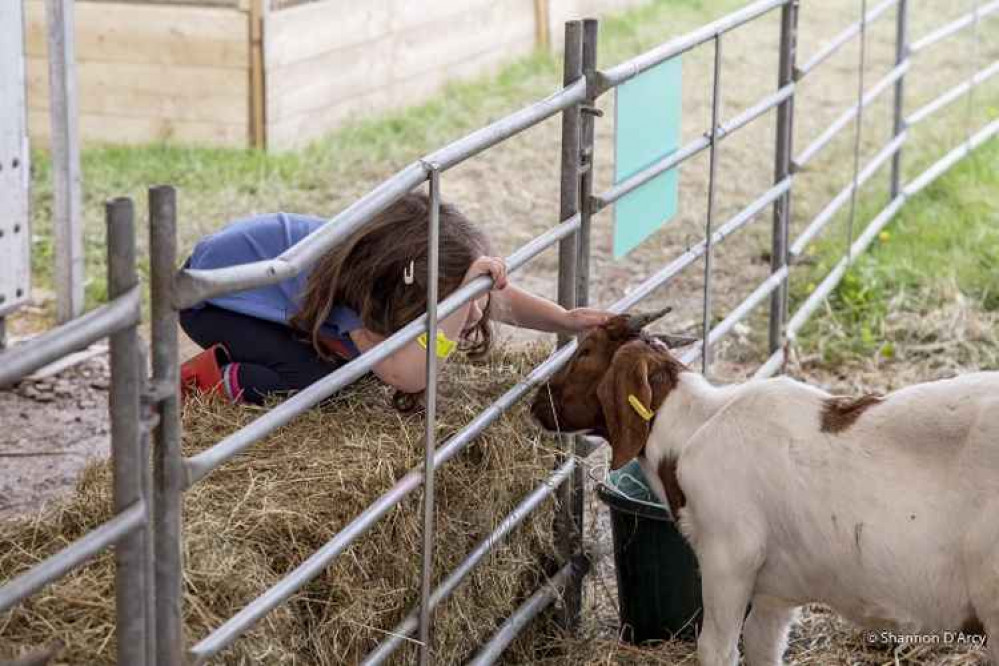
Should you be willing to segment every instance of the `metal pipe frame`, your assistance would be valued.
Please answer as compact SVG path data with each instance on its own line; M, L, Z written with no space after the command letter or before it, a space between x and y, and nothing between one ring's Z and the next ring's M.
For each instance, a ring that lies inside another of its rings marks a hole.
M794 137L794 96L781 103L777 113L774 167L774 183L780 183L792 173L792 160ZM793 83L795 65L797 56L798 0L782 8L781 23L780 50L778 64L778 88L784 88ZM792 213L791 188L774 202L771 243L771 274L780 271L788 262L788 239ZM783 329L787 313L787 287L783 282L778 284L771 298L768 327L768 344L771 351L783 344ZM705 343L709 350L711 342L709 338Z
M432 167L429 180L430 208L428 218L427 323L425 413L425 432L423 520L423 544L418 631L420 647L419 658L421 666L426 666L430 663L432 646L431 641L432 620L430 599L432 584L434 553L435 464L437 384L438 380L437 363L437 347L438 321L437 317L440 243L440 172Z
M910 127L919 124L938 111L959 99L976 87L986 82L994 76L999 73L999 59L987 67L979 71L972 77L953 87L905 117L905 124Z
M672 169L709 148L712 143L711 130L655 163L625 180L613 186L603 193L590 198L594 213L600 211L663 173ZM722 140L772 109L780 105L794 95L795 85L790 83L717 127L717 141Z
M521 132L582 101L586 94L586 81L580 80L548 97L466 136L404 168L333 218L318 230L274 259L211 270L183 270L177 273L173 305L179 310L190 307L213 296L277 283L297 275L370 221L373 217L426 180L429 174L429 165L433 164L441 172L516 134Z
M902 63L909 56L908 33L908 0L898 0L898 5L896 13L896 55L895 62L896 66ZM893 136L897 137L903 133L908 126L904 118L904 106L905 76L896 80L893 103ZM902 178L902 151L900 150L893 155L890 179L890 198L895 198L900 190Z
M836 53L847 43L860 34L862 24L869 24L875 21L894 5L900 2L900 0L886 0L873 8L864 15L863 19L853 23L847 28L835 36L821 49L801 66L795 69L794 77L795 81L799 81Z
M249 425L225 438L212 447L184 461L185 476L184 487L191 487L214 469L345 386L367 373L374 366L425 332L428 318L423 315L377 345L360 357L346 364L332 373L286 400ZM530 241L507 258L508 273L513 273L538 254L579 229L580 217L576 215ZM438 319L446 318L469 301L487 292L492 283L491 277L481 276L455 291L438 305L437 312Z
M816 216L801 233L792 245L789 252L792 257L800 257L804 252L807 246L820 231L832 220L834 215L849 199L856 188L864 185L889 159L898 154L908 138L908 132L904 131L897 136L876 155L871 160L860 172L856 180L852 180L838 193L831 200Z
M709 159L708 194L705 226L704 275L702 307L702 333L704 340L701 356L702 362L702 374L707 375L709 370L711 355L711 343L708 337L711 326L711 295L712 244L715 203L715 188L717 169L718 122L720 106L720 93L722 62L722 39L719 34L714 41L714 55L712 89L712 102Z
M858 179L860 171L861 147L863 127L864 97L864 87L866 68L867 38L866 22L864 19L866 15L867 0L861 0L861 27L859 49L858 84L857 89L857 109L853 155L853 171L852 186L850 190L850 206L848 216L846 240L847 257L850 254L854 238L853 230L856 216L857 197L859 188Z
M176 218L176 191L168 185L149 189L149 238L151 277L150 284L153 385L160 393L153 402L159 418L153 433L153 472L154 504L153 529L155 536L156 574L156 592L155 596L157 628L156 646L157 666L180 666L184 663L183 574L183 507L184 473L181 443L178 342L178 312L172 307L174 283L173 277L177 267Z
M706 243L701 241L679 256L662 269L642 282L616 303L608 307L609 311L622 312L630 308L645 298L654 291L665 284L692 264L704 254ZM745 225L783 194L790 189L793 177L789 176L766 192L739 212L712 234L712 243L717 244Z
M860 105L854 104L842 113L824 132L793 159L792 168L795 172L803 170L810 161L857 115L861 107L865 108L878 98L881 94L904 76L910 68L910 58L906 59L897 65L884 77L877 82L863 97Z
M6 583L0 589L0 613L5 612L54 581L64 576L74 569L82 565L107 548L140 529L146 522L146 505L139 501L74 542Z
M133 325L115 332L110 338L110 365L111 381L109 397L114 512L118 514L139 503L145 507L145 475L148 462L144 455L140 403L145 369L139 366L141 355L137 326ZM147 584L147 564L152 556L152 543L147 543L146 530L132 530L115 544L115 572L117 663L141 666L147 663ZM108 291L110 299L120 297L139 287L136 265L136 243L134 223L134 207L131 199L119 198L105 204L108 257Z
M495 663L509 645L533 619L563 595L566 586L583 575L589 568L588 560L580 559L566 564L545 584L540 588L505 621L489 641L481 649L473 659L468 662L468 666L483 666Z
M25 342L8 348L0 354L0 388L10 386L33 372L66 355L87 347L97 341L138 324L141 317L141 292L137 285L108 303Z
M863 253L881 230L890 222L906 202L942 175L962 159L990 139L999 134L999 118L982 128L971 137L953 149L910 182L872 221L861 235L854 243L850 254L854 256ZM839 283L847 269L851 260L851 256L846 256L836 265L800 307L788 325L788 335L791 339L798 333L818 307ZM754 373L754 378L764 378L776 373L785 359L784 351L780 349L771 355L765 363Z
M511 531L516 527L548 497L561 487L578 466L575 458L569 458L551 476L538 486L517 505L500 523L492 533L479 543L433 592L430 603L432 609L449 597L452 592L492 549L502 542ZM408 638L418 626L416 609L388 633L388 637L362 662L362 666L376 666L385 662Z
M612 88L665 61L682 54L727 32L760 17L774 9L785 5L793 0L758 0L741 9L704 26L692 32L674 39L660 46L616 66L603 73L600 83L602 91Z
M970 26L999 11L999 0L994 0L973 11L968 13L934 31L911 44L910 50L911 54L917 54Z

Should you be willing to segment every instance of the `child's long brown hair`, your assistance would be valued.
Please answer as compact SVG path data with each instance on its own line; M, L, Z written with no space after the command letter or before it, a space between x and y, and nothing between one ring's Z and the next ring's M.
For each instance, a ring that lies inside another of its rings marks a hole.
M320 342L320 330L335 305L347 306L357 312L367 330L387 337L426 312L427 265L429 198L423 193L409 193L394 203L317 262L309 274L300 309L290 320L293 326L308 334L315 350L324 358L329 358L327 351ZM443 299L459 287L468 269L477 258L489 254L489 244L484 234L453 206L441 203L440 212L439 298ZM492 343L487 306L480 321L470 329L462 332L459 347L474 354L484 354ZM408 285L403 278L412 263L413 282Z

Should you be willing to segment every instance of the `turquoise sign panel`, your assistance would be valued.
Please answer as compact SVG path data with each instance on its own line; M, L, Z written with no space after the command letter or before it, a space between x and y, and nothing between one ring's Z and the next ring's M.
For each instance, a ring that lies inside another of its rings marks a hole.
M616 88L615 151L615 182L619 183L666 157L679 148L681 112L682 71L680 58L674 58L647 71ZM673 169L658 176L615 202L613 249L615 259L623 257L671 219L677 211L678 191L678 169Z

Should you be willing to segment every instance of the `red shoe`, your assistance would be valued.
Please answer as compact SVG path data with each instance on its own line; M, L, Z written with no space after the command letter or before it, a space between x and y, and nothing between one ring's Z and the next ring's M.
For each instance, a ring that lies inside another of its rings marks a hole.
M226 348L219 343L210 347L183 363L181 367L181 386L182 396L186 398L190 394L196 392L211 394L216 394L226 397L222 373L222 368L231 363L231 358Z

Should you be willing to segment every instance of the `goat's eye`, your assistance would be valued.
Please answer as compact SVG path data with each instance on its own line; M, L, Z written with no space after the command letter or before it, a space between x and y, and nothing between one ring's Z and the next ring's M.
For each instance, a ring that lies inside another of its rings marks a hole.
M584 358L591 354L590 353L591 350L587 348L584 348L580 350L579 354L579 358Z

